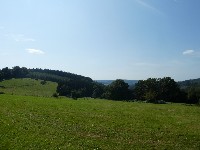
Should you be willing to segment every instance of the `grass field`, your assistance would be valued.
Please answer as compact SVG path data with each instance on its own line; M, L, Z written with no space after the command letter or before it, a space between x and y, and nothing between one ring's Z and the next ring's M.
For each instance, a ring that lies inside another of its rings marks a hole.
M193 149L200 150L200 107L194 106L187 106L183 104L163 104L165 105L140 103L120 102L104 100L84 99L73 100L64 98L48 98L27 96L9 95L3 94L5 95L0 95L0 149L72 149L95 150L114 149L118 150L123 149L125 150L130 149L176 149Z
M38 96L42 96L49 97L53 95L56 91L57 85L58 84L53 82L47 81L43 86L41 83L42 80L37 80L26 78L22 78L24 79L15 79L7 80L0 82L0 92L3 92L8 94L21 95Z

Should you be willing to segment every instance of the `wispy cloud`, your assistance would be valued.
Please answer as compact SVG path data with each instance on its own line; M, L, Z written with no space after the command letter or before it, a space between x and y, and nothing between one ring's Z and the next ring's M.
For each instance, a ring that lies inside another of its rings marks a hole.
M31 54L38 55L42 55L46 53L43 51L42 50L29 48L30 49L26 49L27 52Z
M186 50L181 54L186 55L192 55L196 52L193 50Z
M162 12L155 7L146 2L142 0L135 0L135 2L136 2L145 8L146 8L150 10L159 14L164 14Z
M198 51L190 49L191 50L187 50L183 51L183 53L182 54L186 56L200 57L200 51Z
M36 40L35 39L26 37L24 34L6 34L5 36L12 39L17 42L35 42Z

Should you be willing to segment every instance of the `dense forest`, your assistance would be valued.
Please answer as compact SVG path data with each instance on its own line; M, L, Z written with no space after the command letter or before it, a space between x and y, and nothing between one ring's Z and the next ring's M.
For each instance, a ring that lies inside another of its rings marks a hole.
M200 79L190 80L185 81L181 82L175 82L172 78L168 77L160 78L150 78L146 80L139 80L135 85L130 87L124 80L118 79L114 81L109 85L105 85L92 80L91 78L83 76L57 70L41 69L35 68L37 69L29 69L24 67L20 68L19 66L16 66L11 69L7 67L0 70L0 81L6 80L14 78L31 78L31 79L56 82L58 83L57 92L53 96L65 96L74 98L74 99L82 97L88 97L99 98L123 101L130 101L137 100L155 103L175 102L180 103L199 103L200 99ZM42 83L45 84L45 82Z

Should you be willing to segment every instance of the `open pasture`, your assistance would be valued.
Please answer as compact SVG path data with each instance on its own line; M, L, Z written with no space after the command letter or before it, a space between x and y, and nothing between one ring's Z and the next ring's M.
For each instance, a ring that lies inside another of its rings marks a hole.
M56 92L57 84L58 83L48 81L44 82L43 80L38 80L27 78L22 78L20 79L13 79L7 80L0 82L0 92L3 92L7 94L20 95L38 96L41 96L50 97Z
M49 98L26 96L8 95L0 95L0 149L93 149L171 149L200 149L200 108L196 106L187 106L183 104L167 104L163 105L140 103L120 102L103 100L85 99L72 100L65 98Z

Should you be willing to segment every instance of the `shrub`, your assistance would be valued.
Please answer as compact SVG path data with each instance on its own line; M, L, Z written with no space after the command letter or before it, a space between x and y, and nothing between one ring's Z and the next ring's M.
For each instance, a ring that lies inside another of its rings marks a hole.
M148 100L145 102L149 103L160 104L165 104L167 103L163 100Z
M0 94L6 94L4 92L0 92Z
M44 81L39 82L43 85L44 85L48 82Z
M55 93L51 96L57 98L58 98L58 94L56 93Z
M5 90L5 86L1 86L0 84L0 88L4 88Z

